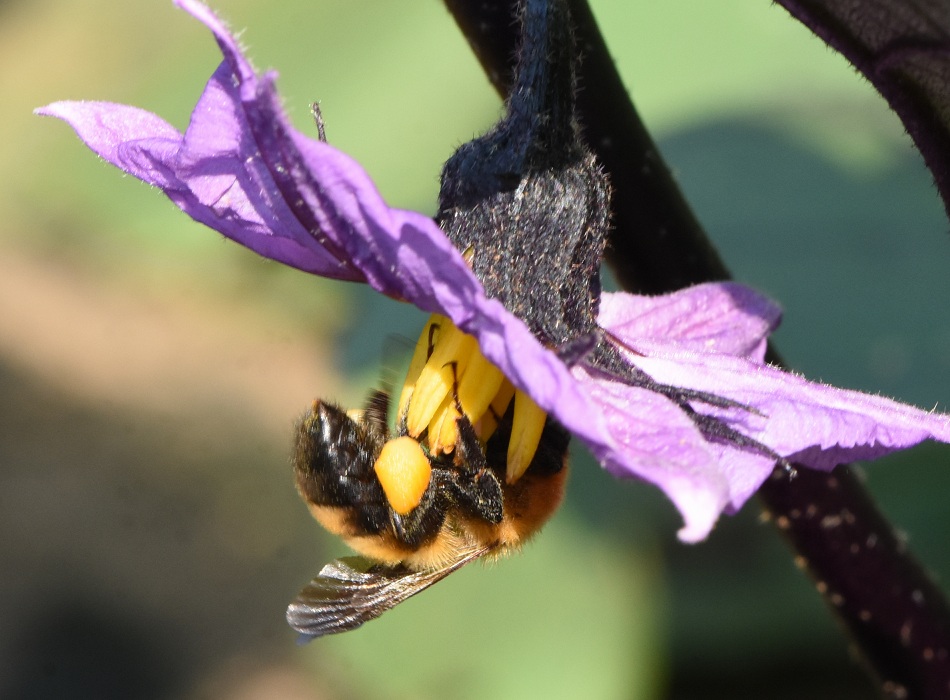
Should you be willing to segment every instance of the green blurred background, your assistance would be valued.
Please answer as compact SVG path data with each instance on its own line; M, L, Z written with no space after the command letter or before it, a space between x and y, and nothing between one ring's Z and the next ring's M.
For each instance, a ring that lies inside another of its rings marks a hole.
M868 697L872 692L822 603L754 502L697 547L677 543L678 516L652 487L612 480L577 448L567 505L524 554L490 567L472 566L358 632L297 647L282 618L285 605L327 560L346 551L312 522L293 490L288 457L293 422L316 395L354 405L400 362L396 351L421 328L422 316L355 286L325 282L262 260L183 217L163 196L95 160L63 124L30 115L33 108L58 99L106 99L150 108L181 128L220 56L208 32L165 0L0 0L0 177L0 595L0 698L603 698ZM946 409L950 388L950 241L940 203L900 124L846 64L768 0L593 1L593 5L639 109L736 277L773 295L787 311L777 342L790 364L810 377ZM215 6L239 32L258 68L277 67L288 109L301 129L310 129L307 104L320 99L330 142L361 160L393 205L433 212L441 161L498 117L499 103L438 0L404 3L383 0L217 1ZM868 468L868 485L936 577L950 577L947 449L926 446Z

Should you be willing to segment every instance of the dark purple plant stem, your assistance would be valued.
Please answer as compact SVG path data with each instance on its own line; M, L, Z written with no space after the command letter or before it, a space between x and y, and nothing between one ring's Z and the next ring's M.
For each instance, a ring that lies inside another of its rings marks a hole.
M846 626L885 696L897 698L945 698L950 693L950 610L942 594L911 555L850 470L842 465L832 475L800 468L793 477L779 468L758 492L761 502L797 554L796 559L816 581L817 589ZM608 245L607 259L622 287L633 292L661 293L699 282L728 278L729 273L685 201L627 95L585 0L569 0L583 59L579 73L578 111L587 141L609 173L613 189L614 230ZM505 95L519 36L513 18L516 0L445 0L498 93ZM778 355L771 350L769 361L779 363Z
M950 216L950 4L945 0L867 0L857 3L852 0L777 0L787 11L849 60L875 87L899 116L932 173L948 214Z

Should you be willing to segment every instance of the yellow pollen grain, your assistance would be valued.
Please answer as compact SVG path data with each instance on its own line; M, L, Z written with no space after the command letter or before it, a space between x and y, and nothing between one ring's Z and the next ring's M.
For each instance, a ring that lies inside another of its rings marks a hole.
M546 414L528 395L517 389L514 396L512 431L507 453L507 462L506 479L509 484L516 482L524 473L530 464L537 450L546 419Z
M459 375L477 344L474 338L460 331L453 325L444 326L432 354L421 371L412 393L407 412L407 428L410 435L417 436L428 426L439 407L452 390Z
M375 464L374 469L389 503L395 512L401 515L406 515L418 506L431 480L431 465L419 442L407 436L401 436L385 443Z

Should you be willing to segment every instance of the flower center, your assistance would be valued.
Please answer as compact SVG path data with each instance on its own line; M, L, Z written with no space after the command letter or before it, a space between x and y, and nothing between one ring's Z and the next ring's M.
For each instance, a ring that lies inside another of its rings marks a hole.
M506 481L514 484L527 469L536 453L547 415L528 395L514 387L495 366L482 355L474 338L460 330L445 316L434 314L427 323L416 345L399 401L398 418L404 422L408 435L421 441L425 440L432 455L448 454L454 450L459 439L458 420L463 416L470 422L483 445L490 438L510 407L512 426L507 452Z

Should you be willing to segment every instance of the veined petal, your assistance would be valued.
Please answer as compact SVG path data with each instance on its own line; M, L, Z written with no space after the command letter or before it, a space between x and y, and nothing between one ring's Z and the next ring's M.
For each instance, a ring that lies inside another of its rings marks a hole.
M599 439L582 438L596 458L615 476L626 478L635 477L656 485L671 499L683 516L685 524L679 534L682 540L692 542L700 540L707 536L721 513L733 500L728 474L724 472L716 450L708 443L692 421L672 401L652 391L607 380L592 374L581 366L573 370L574 376L596 403L604 418L604 433Z
M640 340L673 341L684 350L730 354L763 360L768 336L780 324L781 309L766 297L743 285L731 282L719 282L698 285L660 296L647 297L625 293L603 293L598 320L599 324L624 344L633 344Z
M220 71L211 78L193 117L185 137L160 118L144 110L106 102L58 102L37 110L39 114L61 118L72 126L83 141L103 159L149 184L159 188L188 215L264 256L315 274L346 280L360 280L359 273L332 254L301 226L280 196L259 153L242 141L235 125L240 116L229 109L223 96ZM187 135L194 130L217 135L211 143ZM199 151L188 149L189 143L202 145Z
M185 213L262 255L315 274L341 280L367 281L367 273L377 273L368 281L380 291L403 299L421 295L411 293L412 274L402 286L394 274L378 274L379 266L393 272L391 252L398 249L404 258L422 255L428 247L452 248L434 222L423 215L387 208L363 168L342 152L293 130L283 112L273 86L273 74L258 77L223 24L202 4L188 0L177 3L213 31L225 58L206 85L184 136L160 118L141 109L102 102L61 102L39 109L37 113L62 118L73 126L82 140L105 160L164 191ZM459 271L468 271L457 251L452 262Z
M278 191L299 223L363 280L382 293L411 302L427 311L439 311L444 304L457 304L482 286L433 220L418 213L388 207L364 169L350 157L327 144L305 136L291 126L282 109L274 85L273 73L259 78L224 25L206 7L192 0L178 0L178 4L212 30L225 58L219 73L227 72L226 88L232 100L239 101L244 127L242 134L257 147ZM438 286L447 282L452 290L440 304L436 300ZM436 279L433 270L440 270L442 279Z
M627 359L660 383L711 393L737 401L755 410L717 408L693 401L694 410L716 418L792 462L827 471L844 462L872 459L933 439L950 443L950 416L924 411L886 398L827 386L752 360L732 355L686 352L673 343L640 341ZM688 542L704 539L722 511L735 512L754 494L775 467L775 460L757 450L707 439L681 409L664 396L604 378L578 367L572 371L605 417L612 444L581 436L596 457L615 475L636 477L659 486L678 508L686 521L679 538Z
M755 408L761 416L743 410L697 406L704 413L717 416L790 460L815 468L828 470L842 462L876 458L929 439L950 442L950 416L926 411L882 397L811 382L797 375L739 357L685 353L661 344L643 341L635 349L644 355L629 355L630 362L647 372L658 381L718 394Z

